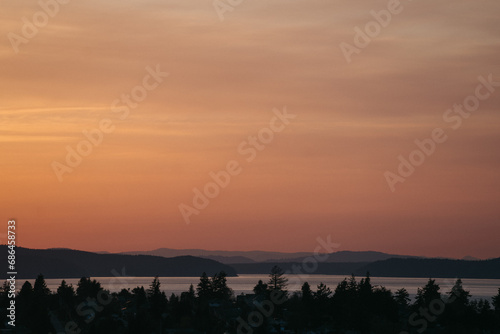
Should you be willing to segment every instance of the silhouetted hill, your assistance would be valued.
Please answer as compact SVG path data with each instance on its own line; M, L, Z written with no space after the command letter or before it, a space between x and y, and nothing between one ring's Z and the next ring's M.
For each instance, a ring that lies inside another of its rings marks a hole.
M118 254L149 255L169 257L189 255L194 256L208 258L219 258L222 263L238 263L259 262L263 262L272 259L289 259L309 256L312 254L307 252L285 253L279 252L257 251L226 251L195 249L178 249L160 248L149 251L137 251L123 252ZM237 261L238 256L245 259L242 261ZM224 261L231 261L229 262L222 262Z
M372 262L384 260L391 258L421 258L416 256L399 255L373 251L337 251L329 254L327 259L323 262L332 263L357 262ZM305 257L300 258L281 260L275 260L277 259L266 261L269 262L301 262ZM307 256L311 256L310 254Z
M121 273L124 267L126 275L140 277L164 276L191 277L199 277L204 270L210 277L217 272L224 271L230 276L238 274L267 274L275 264L287 271L293 272L292 266L303 268L302 261L277 262L267 262L253 263L251 259L235 256L226 258L213 256L228 261L242 260L248 262L228 265L209 259L191 256L180 256L169 258L146 255L103 254L67 249L49 249L43 250L22 248L18 247L16 251L18 278L23 279L35 278L37 274L43 273L46 278L108 277L113 275L113 269ZM338 252L332 254L336 259L335 254L339 253L346 262L320 262L311 274L350 275L363 276L369 271L372 276L387 277L416 277L481 278L500 279L500 258L475 261L440 259L408 258L393 258L372 262L367 261L353 262L347 262L358 258L371 258L388 255L376 252L366 252L367 254L352 254L360 252ZM6 263L7 250L5 245L0 245L0 261Z
M113 276L113 269L120 273L124 267L126 275L140 277L152 277L156 275L167 277L198 277L205 271L210 277L217 272L224 271L230 276L236 276L236 271L231 267L213 260L190 256L185 256L170 258L166 258L158 256L138 255L103 254L67 249L31 249L16 247L16 259L17 277L24 279L34 279L40 272L47 278L79 278L84 276L89 277L108 277ZM0 261L7 264L7 246L0 245Z
M366 262L350 262L336 263L322 262L317 264L317 269L309 273L313 274L336 275L350 275L363 276L368 272L374 277L404 277L449 278L473 278L496 279L500 279L500 258L489 260L471 261L459 260L437 259L402 258L398 259L394 258L370 263ZM268 274L273 265L277 265L286 271L294 272L293 268L301 268L301 273L306 273L301 262L266 262L264 263L240 264L232 264L232 267L240 274Z
M188 255L212 259L227 264L260 262L279 263L300 262L304 259L311 256L313 254L306 252L285 253L281 252L255 251L214 251L199 249L177 249L161 248L156 250L146 251L141 251L123 252L119 254L148 255L153 255L157 256L170 257ZM393 258L418 258L414 256L398 255L372 251L337 251L329 254L328 259L324 262L332 262L336 263L349 262L373 262Z
M372 276L387 277L421 277L444 278L471 278L500 279L500 258L495 259L474 261L442 259L391 259L370 263L358 269L355 274L363 276L368 270Z
M239 264L232 264L231 266L236 270L238 274L268 274L273 266L276 265L283 269L287 273L305 274L309 273L304 270L301 262L265 262L261 263ZM311 274L338 275L349 275L367 264L366 262L358 263L353 263L346 262L342 263L317 263L317 269L312 272L308 272ZM299 272L293 268L300 268Z
M256 263L253 260L246 257L240 256L220 256L211 255L207 256L200 256L200 257L213 260L222 263L226 264L241 263Z

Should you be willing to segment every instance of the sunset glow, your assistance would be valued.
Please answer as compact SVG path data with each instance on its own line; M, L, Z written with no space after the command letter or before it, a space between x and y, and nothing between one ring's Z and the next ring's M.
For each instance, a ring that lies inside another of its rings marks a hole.
M16 218L19 246L33 248L65 247L93 251L149 250L162 247L232 250L314 251L317 237L330 236L344 250L370 250L401 254L459 258L469 255L481 258L499 257L500 224L500 39L500 2L492 0L468 1L401 1L399 11L364 47L356 47L356 26L363 30L375 13L388 9L388 1L243 1L232 9L219 14L211 1L93 1L61 1L57 12L29 38L23 35L35 13L44 10L37 1L3 2L0 53L0 152L1 156L0 211L3 222ZM391 191L385 172L398 173L400 155L406 160L419 146L414 142L429 139L437 127L447 139L436 143L432 153ZM229 161L237 162L228 182L201 210L192 201L220 171L227 171ZM454 106L470 103L479 94L475 111L453 112ZM340 43L348 43L359 50L346 59ZM180 208L182 203L197 210L187 222ZM71 150L88 154L77 159L66 157ZM11 33L24 38L15 42Z

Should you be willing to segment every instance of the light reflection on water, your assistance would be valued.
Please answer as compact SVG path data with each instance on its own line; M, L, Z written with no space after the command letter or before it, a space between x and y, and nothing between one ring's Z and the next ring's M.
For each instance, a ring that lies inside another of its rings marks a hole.
M428 278L371 277L372 285L381 285L390 290L394 293L397 289L406 288L412 297L417 293L417 288L422 287L427 283ZM328 286L333 291L338 283L348 276L332 275L286 275L289 279L289 290L292 291L300 290L301 284L306 281L310 284L313 291L315 291L317 285L322 282ZM124 288L133 290L132 289L138 286L143 286L146 290L154 279L151 277L96 277L95 279L101 283L104 288L113 292L117 292ZM463 283L464 289L470 291L473 299L485 298L489 299L493 296L497 294L500 287L500 279L462 279ZM227 277L229 287L232 288L236 295L243 293L252 293L253 286L254 287L260 279L265 283L268 281L268 275L258 274L247 274L236 277ZM172 293L179 295L180 293L188 290L191 283L195 288L199 281L199 277L160 277L161 288L168 296ZM440 292L443 294L449 291L455 282L456 278L437 278L436 282L441 287ZM62 280L63 279L46 279L47 285L52 292L56 291ZM76 288L79 279L65 279L68 284L72 284ZM19 289L23 283L18 282L17 287ZM362 277L357 277L358 282ZM35 284L33 279L30 283Z

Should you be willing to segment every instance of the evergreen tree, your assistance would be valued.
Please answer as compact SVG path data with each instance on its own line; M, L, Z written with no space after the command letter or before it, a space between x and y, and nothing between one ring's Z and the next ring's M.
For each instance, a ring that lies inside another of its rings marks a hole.
M180 326L186 328L192 326L193 322L192 318L194 313L195 313L196 297L195 291L193 285L191 284L188 291L181 293L179 306L177 310L173 310L171 304L169 309L177 319L181 322Z
M301 288L301 292L302 302L306 303L310 302L313 298L313 295L312 291L308 282L304 282L304 283Z
M447 327L456 332L460 331L466 328L469 330L472 328L467 328L473 323L473 315L474 307L470 303L469 299L471 294L463 289L463 288L461 279L457 279L454 285L448 293L449 298L445 306L444 314L440 316L439 321ZM478 313L482 311L479 309Z
M79 300L80 301L86 300L88 298L97 298L97 296L100 290L102 290L101 284L95 280L96 279L92 280L90 278L86 277L82 277L79 281L77 286L76 293Z
M212 294L214 298L224 300L228 300L232 297L233 293L233 292L227 285L227 280L226 278L227 274L223 271L221 271L213 276L211 284L212 290Z
M360 293L360 295L364 295L367 296L371 294L373 289L373 287L371 284L371 280L369 272L367 272L366 277L362 279L361 280L358 286L358 289ZM354 275L352 278L354 279Z
M329 299L332 294L332 293L331 289L321 282L317 287L317 291L314 294L314 299L320 302L323 302Z
M173 305L177 305L179 303L179 299L178 296L176 296L173 292L168 300L168 302L172 304Z
M461 279L457 279L454 285L448 293L450 296L450 302L451 300L453 304L459 304L465 306L469 304L470 295L469 291L465 291L463 288Z
M61 284L58 288L57 290L57 294L59 298L59 303L64 307L72 307L74 304L74 300L76 296L75 291L72 285L67 285L66 281L62 280Z
M23 302L32 303L34 300L34 294L32 286L30 282L29 281L25 281L25 282L22 286L17 296L17 301L19 302Z
M367 313L372 307L372 301L373 287L371 283L371 280L369 272L367 272L366 277L361 279L360 282L357 287L357 294L359 299L358 302L360 304L360 308L364 310ZM353 275L352 279L355 283L354 277Z
M337 299L338 298L344 295L348 290L348 284L346 279L343 279L342 281L338 283L336 289L335 287L334 295Z
M159 318L164 312L167 306L167 299L165 293L160 290L161 285L158 276L155 276L152 283L147 291L147 295L150 305L151 309L151 313L154 318Z
M489 301L482 299L478 300L474 300L470 301L466 316L466 323L470 328L474 321L470 320L474 318L476 328L479 328L481 333L487 333L489 329L495 327L495 322L494 315L491 308Z
M47 286L44 278L42 274L39 274L36 279L33 288L34 303L35 305L33 313L31 316L33 327L30 329L36 333L48 333L54 330L51 324L50 319L48 308L49 302L49 297L51 294L50 290Z
M39 301L44 300L48 299L47 298L51 293L50 289L48 288L43 275L39 274L36 279L34 285L33 291L35 296Z
M257 284L253 289L253 291L256 295L260 295L262 296L267 294L268 286L267 284L263 283L262 279L261 281L260 279Z
M415 305L419 307L429 307L430 303L434 300L441 299L441 293L439 292L440 288L435 282L435 280L431 279L429 279L427 283L422 289L418 287Z
M493 306L496 312L500 313L500 287L498 290L498 294L492 298L493 302Z
M199 281L196 291L197 289L197 294L200 299L204 299L211 298L212 296L212 285L210 280L205 272L204 271L202 275L200 278L200 283Z
M353 275L349 280L345 279L338 283L332 298L333 317L339 329L342 328L353 328L358 320L356 318L359 310L358 295L358 286Z
M139 287L137 287L132 290L134 301L135 306L138 310L145 307L147 303L147 294L143 286Z
M393 296L391 291L382 286L378 286L373 289L369 308L368 313L372 321L376 321L380 323L380 327L381 326L385 328L384 332L388 332L391 325L389 324L398 322L398 305Z
M368 331L373 317L373 313L384 313L382 302L385 300L384 296L387 292L386 290L378 291L376 296L374 294L374 289L371 283L371 279L368 271L366 277L361 279L356 291L357 298L355 301L358 307L354 306L355 312L353 318L357 328L364 332ZM375 301L376 297L380 301L380 305ZM354 282L354 275L352 279Z
M160 288L161 284L158 276L155 276L152 283L150 285L149 289L147 290L147 294L149 298L162 294Z
M193 285L194 284L190 284L189 291L188 289L188 294L189 298L194 300L195 296L195 291Z
M276 290L281 291L286 293L287 292L286 287L287 287L288 279L284 276L284 272L283 271L280 267L275 265L271 270L269 277L268 288L272 290Z
M129 333L148 334L152 333L152 323L153 321L150 314L148 306L147 293L143 286L139 287L132 289L133 298L131 307L135 311L130 321L129 329Z
M182 292L181 295L181 299L180 297L181 302L191 305L193 304L196 297L196 294L193 285L191 284L188 291L186 292Z
M404 310L408 308L411 300L408 292L405 288L401 288L401 289L396 290L395 296L395 300L397 304L400 308Z
M35 301L33 289L31 284L29 281L25 281L20 290L16 298L17 308L17 327L25 326L29 328L33 328L33 321L32 316L35 311Z
M347 290L353 294L357 294L358 290L359 290L359 286L354 275L353 273L347 282Z

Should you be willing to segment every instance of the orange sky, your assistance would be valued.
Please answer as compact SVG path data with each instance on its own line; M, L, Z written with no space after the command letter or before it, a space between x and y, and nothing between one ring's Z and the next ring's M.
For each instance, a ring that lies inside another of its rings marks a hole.
M465 1L401 1L401 10L348 64L339 46L342 42L353 44L354 29L374 20L369 11L386 10L388 1L243 1L220 19L211 1L74 1L59 5L59 11L38 28L38 32L14 48L9 40L9 32L23 37L23 16L30 23L41 9L37 1L2 2L1 6L0 81L0 219L6 223L9 218L17 218L19 245L33 248L66 247L95 251L145 250L162 247L237 250L314 251L317 238L329 235L346 250L374 250L404 254L459 257L470 255L483 258L500 256L500 139L500 87L455 131L443 118L445 111L475 92L479 75L500 81L499 2L495 0ZM414 140L428 138L435 127L443 128L448 138L392 193L383 173L397 171L399 154L407 158L416 147ZM209 173L224 169L230 160L237 160L243 171L186 225L178 205L192 205L194 187L201 189L211 180ZM102 119L110 119L114 128L71 173L65 173L60 183L52 166L54 160L64 165L67 145L74 148L85 138L81 131L97 128ZM240 144L269 125L274 109L297 115L250 163L237 151ZM155 66L170 74L123 119L110 109L113 102L134 89Z

